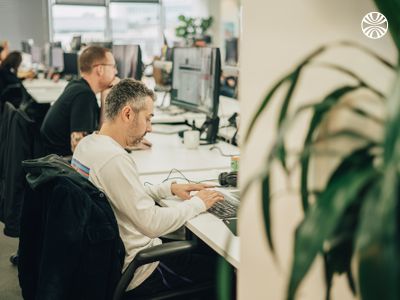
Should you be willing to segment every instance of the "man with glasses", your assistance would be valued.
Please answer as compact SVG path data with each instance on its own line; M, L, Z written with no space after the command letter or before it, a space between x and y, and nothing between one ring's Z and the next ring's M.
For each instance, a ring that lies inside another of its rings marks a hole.
M79 64L81 75L80 79L71 81L57 100L47 113L41 128L41 132L44 142L45 150L47 154L54 153L63 156L71 156L80 140L85 136L98 129L102 122L102 110L104 106L104 100L111 87L117 83L119 79L116 75L117 72L114 57L109 49L96 46L92 46L85 49L81 54L79 58ZM96 96L97 93L101 93L101 107L99 108Z

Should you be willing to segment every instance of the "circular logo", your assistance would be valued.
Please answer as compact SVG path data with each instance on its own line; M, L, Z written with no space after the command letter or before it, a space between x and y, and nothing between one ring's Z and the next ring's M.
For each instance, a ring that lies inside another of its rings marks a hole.
M388 22L385 16L382 14L378 12L371 12L367 14L366 14L362 20L361 24L361 28L364 34L365 35L369 38L374 39L378 39L383 37L386 33L388 29Z

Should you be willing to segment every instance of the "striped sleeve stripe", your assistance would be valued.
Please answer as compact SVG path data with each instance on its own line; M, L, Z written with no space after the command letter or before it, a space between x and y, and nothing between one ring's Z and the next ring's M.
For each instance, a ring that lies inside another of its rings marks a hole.
M71 162L71 164L76 171L82 175L87 178L89 177L90 168L89 168L85 166L77 160L74 157Z

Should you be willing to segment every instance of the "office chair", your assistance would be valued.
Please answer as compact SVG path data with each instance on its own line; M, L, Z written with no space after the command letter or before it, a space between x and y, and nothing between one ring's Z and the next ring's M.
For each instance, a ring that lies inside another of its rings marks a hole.
M21 163L23 160L35 158L42 153L41 148L39 128L35 122L22 109L16 109L10 102L5 102L0 129L1 142L0 151L0 219L4 224L4 234L10 237L19 238L20 219L21 209L24 197L25 185L24 174ZM13 265L17 265L18 261L18 255L11 255L10 261Z
M19 83L14 83L16 84L11 84L6 87L1 91L0 96L0 104L1 102L3 106L5 102L9 102L14 105L15 108L18 108L27 98L21 84Z
M191 240L189 241L178 241L166 243L145 249L141 251L135 256L134 260L130 263L121 277L116 288L113 296L113 300L125 299L125 291L127 287L132 279L135 272L140 266L150 263L158 261L164 258L176 256L182 254L191 252L195 250L197 246L197 240ZM206 282L159 293L145 298L140 296L140 300L150 300L173 299L191 296L195 297L202 293L211 293L215 288L214 282Z
M165 258L193 251L197 246L196 240L165 243L140 251L122 274L122 267L125 253L114 214L105 195L56 155L51 155L46 157L22 162L27 175L28 188L21 215L21 229L19 250L20 258L18 266L20 284L24 298L40 298L87 299L107 299L120 300L126 297L125 291L138 267ZM174 299L212 291L215 285L211 282L198 284L149 296L148 299Z

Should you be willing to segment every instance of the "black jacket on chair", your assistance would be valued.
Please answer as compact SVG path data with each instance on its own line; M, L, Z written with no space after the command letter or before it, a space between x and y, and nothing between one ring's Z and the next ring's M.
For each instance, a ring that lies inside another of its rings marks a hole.
M7 185L10 182L7 182L8 178L6 169L8 164L9 154L10 156L9 142L8 142L11 137L10 128L17 111L13 105L7 102L6 102L3 109L0 120L0 220L4 223L6 222L7 216L9 213L9 208L10 202L6 200L6 195Z
M27 181L29 185L29 190L26 194L21 217L21 226L19 250L19 280L24 299L110 299L121 275L125 252L123 244L119 236L118 226L114 215L106 196L87 180L80 175L60 158L55 155L51 155L44 158L22 162L27 174Z
M23 160L39 157L43 152L42 146L40 140L39 125L33 120L21 109L16 110L7 101L3 115L8 115L2 122L0 133L1 137L0 156L1 183L0 188L0 220L5 224L4 233L9 236L14 237L19 237L19 229L20 217L26 183L24 179L25 175L21 164Z
M0 68L0 102L6 103L6 101L11 103L17 108L25 101L26 101L31 97L23 85L21 80L12 72L8 69Z

